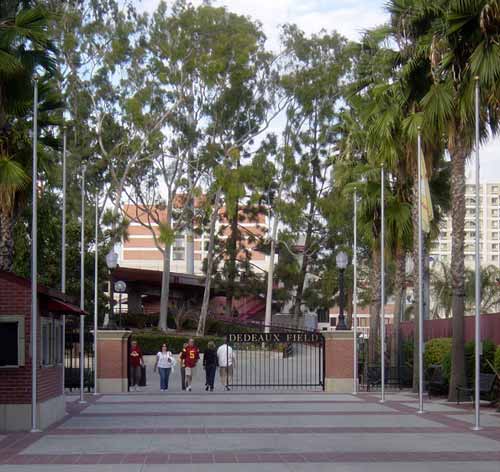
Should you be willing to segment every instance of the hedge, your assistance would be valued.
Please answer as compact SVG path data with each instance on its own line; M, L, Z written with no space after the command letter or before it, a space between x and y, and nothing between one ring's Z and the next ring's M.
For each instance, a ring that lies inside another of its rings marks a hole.
M166 335L160 332L135 332L132 336L132 340L136 340L144 355L155 355L160 350L162 343L167 343L168 349L174 353L180 353L183 347L184 343L187 343L191 336L184 336ZM196 346L203 352L206 350L208 342L213 341L217 347L218 346L224 343L225 339L220 337L210 336L203 337L194 337Z

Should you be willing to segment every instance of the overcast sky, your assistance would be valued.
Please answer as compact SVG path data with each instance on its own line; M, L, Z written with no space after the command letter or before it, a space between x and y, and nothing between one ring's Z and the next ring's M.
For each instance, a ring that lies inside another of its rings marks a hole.
M336 30L350 39L356 40L364 30L383 23L387 17L384 7L385 0L217 0L212 3L217 6L224 5L230 10L236 13L247 15L261 22L270 48L277 49L279 44L279 26L286 23L294 23L307 33L318 33L321 29ZM481 181L500 181L500 138L492 140L481 148ZM153 11L160 0L136 0L142 10ZM200 4L202 0L194 0L192 4Z

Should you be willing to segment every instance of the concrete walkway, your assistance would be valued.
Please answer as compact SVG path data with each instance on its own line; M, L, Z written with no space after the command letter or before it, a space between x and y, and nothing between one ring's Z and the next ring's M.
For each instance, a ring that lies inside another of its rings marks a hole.
M274 472L360 472L415 471L500 472L500 414L491 408L485 408L482 416L484 428L478 432L471 431L473 413L470 404L458 407L438 401L426 402L426 414L417 414L416 398L411 394L389 394L383 405L375 395L362 394L358 396L300 392L227 392L206 393L198 391L188 393L135 393L119 395L87 396L88 404L81 406L69 396L68 416L49 430L35 434L9 434L0 436L0 472L92 472L96 471L145 472L193 472L200 469L209 472L243 471Z

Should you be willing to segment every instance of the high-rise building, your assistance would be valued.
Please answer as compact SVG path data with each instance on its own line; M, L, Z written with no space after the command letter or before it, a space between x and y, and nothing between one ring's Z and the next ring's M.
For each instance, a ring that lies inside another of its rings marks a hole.
M498 266L500 262L500 182L485 182L480 185L480 244L481 266L493 265ZM476 189L474 184L467 183L466 188L465 242L465 263L467 267L473 268L475 263L476 201ZM438 237L432 244L429 255L435 260L444 262L446 264L451 264L451 246L452 230L451 215L447 215L440 224L440 231Z

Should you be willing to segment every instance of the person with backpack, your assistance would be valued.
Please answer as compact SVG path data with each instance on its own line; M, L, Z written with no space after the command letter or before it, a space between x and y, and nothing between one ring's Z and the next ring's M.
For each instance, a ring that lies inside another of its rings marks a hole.
M183 354L188 345L188 343L184 343L183 346L181 353L179 355L179 361L181 377L181 385L182 391L186 391L185 373L186 369L185 368L185 364L183 358Z
M203 360L203 366L205 370L206 375L206 379L205 390L214 391L214 384L217 366L218 361L217 356L217 352L215 348L215 343L211 341L207 344L207 348L204 353Z
M194 339L190 338L188 344L181 354L181 359L184 361L185 369L186 390L191 393L192 385L192 381L195 373L195 369L198 361L200 357L199 349L195 346Z
M157 354L157 356L154 368L155 373L157 368L160 376L160 391L164 391L168 390L169 380L170 375L173 368L175 364L175 360L171 352L169 351L166 343L164 343L161 348L161 350Z

